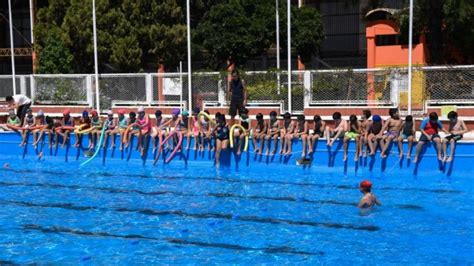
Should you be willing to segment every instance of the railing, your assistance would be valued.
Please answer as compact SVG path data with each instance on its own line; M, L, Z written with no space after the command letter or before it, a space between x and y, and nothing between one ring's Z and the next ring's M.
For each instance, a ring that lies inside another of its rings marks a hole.
M399 106L402 110L407 108L407 68L385 68L381 69L323 70L292 71L292 111L288 109L288 100L290 95L287 88L287 76L285 72L246 72L241 75L245 81L248 95L248 102L252 105L271 105L280 106L282 111L303 112L305 108L320 108L326 106ZM104 110L121 105L168 105L185 107L190 106L226 106L228 102L228 77L226 73L207 72L192 74L192 96L189 95L187 73L169 73L103 74L99 75L100 99L100 109ZM468 66L455 66L421 67L413 69L412 92L412 102L414 109L433 104L451 104L474 105L474 65ZM95 106L94 74L61 74L59 75L16 75L17 92L31 97L36 104L81 105ZM0 98L13 94L12 78L8 75L0 75Z

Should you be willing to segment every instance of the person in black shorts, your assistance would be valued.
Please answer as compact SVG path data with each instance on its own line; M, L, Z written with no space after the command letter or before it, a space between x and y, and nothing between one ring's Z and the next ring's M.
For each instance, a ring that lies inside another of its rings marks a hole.
M246 104L247 98L247 94L244 81L240 77L238 70L232 70L232 79L229 83L229 93L231 101L230 102L229 114L231 118L229 124L231 127L234 123L234 118L237 113L241 116L242 110Z
M26 111L31 108L30 107L32 103L31 99L24 95L18 94L16 95L10 96L6 96L6 101L8 105L7 109L17 109L16 115L21 119L21 120L23 124L24 117L25 119Z

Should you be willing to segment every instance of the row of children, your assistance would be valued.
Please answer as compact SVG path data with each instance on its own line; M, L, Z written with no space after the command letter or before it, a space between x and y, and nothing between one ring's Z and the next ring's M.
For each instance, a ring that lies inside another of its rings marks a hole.
M367 147L370 151L369 155L374 155L379 146L381 158L386 158L389 146L394 141L398 143L399 157L401 160L404 156L402 143L405 138L408 142L407 160L410 160L413 142L416 141L416 124L414 118L410 115L406 116L404 120L401 119L398 109L394 108L389 110L389 118L385 121L378 115L372 115L370 110L364 110L361 121L358 120L356 115L351 115L347 121L342 120L339 112L334 113L333 117L335 124L334 128L326 127L327 146L332 146L335 140L339 138L343 138L344 152L343 161L347 160L348 141L352 139L356 142L355 162L361 156L367 156ZM445 162L450 162L453 158L456 142L461 139L468 130L464 121L458 119L458 115L455 111L451 111L448 115L449 123L448 131L444 129L440 121L436 112L429 113L429 117L423 119L419 128L421 135L418 141L414 162L416 163L424 145L428 142L433 141L436 145L438 160ZM442 140L438 131L443 131L446 135ZM450 152L448 156L447 147L450 144Z
M154 152L171 130L178 130L186 139L186 149L190 149L190 136L194 137L194 149L203 151L206 144L208 150L216 149L216 161L220 160L220 151L228 148L230 135L230 125L226 123L225 116L219 113L215 114L215 122L210 116L208 110L204 111L206 115L202 115L199 108L194 109L191 119L187 110L172 109L172 118L164 119L160 110L155 111L156 121L152 122L142 106L136 112L130 112L127 119L124 110L119 110L117 120L112 111L108 112L105 121L101 120L96 111L91 111L91 118L88 111L84 110L77 124L71 115L69 109L64 110L62 119L45 118L43 111L39 111L35 119L30 108L22 125L15 113L11 111L6 125L0 125L5 129L22 131L23 140L20 145L26 145L28 132L34 135L33 145L37 146L46 132L49 137L49 145L58 145L60 135L63 147L68 140L71 132L79 133L74 146L81 147L83 135L89 135L89 149L94 149L103 127L106 126L104 148L110 136L111 148L115 147L116 135L120 136L120 149L127 148L134 135L138 137L137 148L143 154L148 147L145 141L150 135ZM336 140L342 139L344 152L343 161L347 160L349 141L354 140L356 145L354 161L358 160L360 156L374 155L378 147L382 158L386 158L388 148L392 141L397 141L400 159L404 157L402 143L405 138L408 142L407 160L410 158L416 130L415 121L411 115L402 120L397 109L389 109L389 119L383 121L379 115L372 115L370 110L364 110L360 121L356 115L351 115L348 121L342 119L341 113L337 112L333 113L334 126L329 128L319 115L315 115L310 125L303 115L298 115L296 120L292 120L291 114L285 112L283 120L279 120L276 111L270 112L268 121L264 121L263 114L258 113L253 127L250 122L247 109L243 108L241 112L240 125L246 130L236 129L234 133L237 156L241 153L244 138L251 135L255 153L261 154L266 146L266 155L274 155L277 151L278 145L282 155L292 154L293 139L302 139L302 157L314 152L319 138L326 138L327 146L332 146ZM448 130L444 130L436 113L431 113L429 117L422 121L420 129L422 134L419 140L414 161L416 162L424 142L432 141L436 143L438 159L444 161L451 161L454 153L455 143L468 131L464 122L458 119L456 112L449 112L448 117L450 122ZM448 134L442 141L438 133L439 129ZM451 145L451 153L447 156L447 144Z

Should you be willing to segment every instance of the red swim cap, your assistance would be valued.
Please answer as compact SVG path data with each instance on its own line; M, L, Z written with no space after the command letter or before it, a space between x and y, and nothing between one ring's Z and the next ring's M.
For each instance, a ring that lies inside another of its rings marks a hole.
M372 183L370 181L366 180L365 180L361 182L360 181L360 186L361 188L365 188L370 189L372 187Z
M69 110L71 109L66 109L63 111L63 115L69 115L71 111Z
M120 109L119 111L118 109L118 114L123 114L121 115L125 114L125 110L124 109Z
M97 111L95 110L94 109L91 113L91 115L96 116L98 115Z

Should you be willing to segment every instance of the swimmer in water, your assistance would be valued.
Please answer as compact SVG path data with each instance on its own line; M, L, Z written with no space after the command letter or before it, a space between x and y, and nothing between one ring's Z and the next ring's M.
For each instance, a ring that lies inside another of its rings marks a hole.
M360 183L359 188L359 189L364 195L360 200L358 206L358 208L363 209L367 209L372 208L376 205L382 205L375 195L371 193L371 191L372 185L370 181L366 180L365 180Z

